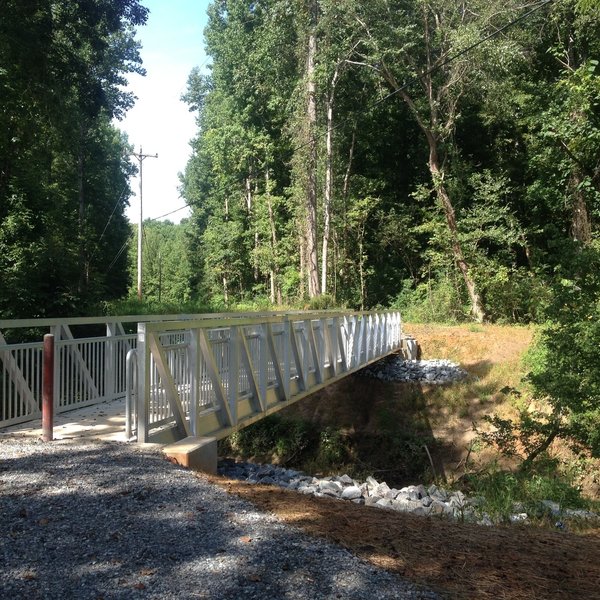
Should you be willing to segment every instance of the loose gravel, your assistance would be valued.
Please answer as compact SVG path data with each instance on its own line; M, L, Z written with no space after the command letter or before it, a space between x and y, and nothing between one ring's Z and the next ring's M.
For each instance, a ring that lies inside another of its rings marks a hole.
M411 583L360 560L341 547L313 538L265 513L193 473L167 462L159 449L116 443L57 441L48 444L22 439L0 439L0 598L103 600L139 598L182 599L373 598L437 600L441 597L432 592L415 588Z

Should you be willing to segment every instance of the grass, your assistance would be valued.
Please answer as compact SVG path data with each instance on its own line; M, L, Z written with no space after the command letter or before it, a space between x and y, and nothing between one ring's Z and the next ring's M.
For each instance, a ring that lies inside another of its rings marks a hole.
M470 495L480 497L482 501L478 508L482 513L486 513L496 522L510 523L510 516L516 513L525 512L529 515L531 521L538 525L554 527L559 518L544 501L559 503L560 509L577 509L598 510L600 504L583 497L579 488L570 475L561 469L557 461L549 460L537 465L535 471L526 472L501 470L496 463L491 463L484 471L469 475L462 480L462 489ZM587 527L593 527L596 523L590 522ZM583 529L584 523L578 523L579 527Z

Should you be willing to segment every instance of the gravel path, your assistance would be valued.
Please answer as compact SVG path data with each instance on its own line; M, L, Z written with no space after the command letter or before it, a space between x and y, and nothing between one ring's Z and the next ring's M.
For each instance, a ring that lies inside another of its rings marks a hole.
M361 561L342 548L306 535L190 472L166 462L159 450L117 443L59 441L47 444L20 439L0 439L0 599L102 599L157 598L164 599L225 598L240 599L315 598L440 599L435 593L418 590L408 582Z

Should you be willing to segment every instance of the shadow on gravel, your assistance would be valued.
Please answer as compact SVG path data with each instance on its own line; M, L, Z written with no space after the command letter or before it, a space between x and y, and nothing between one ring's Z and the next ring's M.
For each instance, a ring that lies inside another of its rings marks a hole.
M12 445L0 443L0 561L0 598L70 598L99 600L113 598L369 598L377 588L377 598L433 598L431 594L414 592L399 579L384 572L375 572L368 564L357 561L347 551L298 534L194 474L169 464L160 454L136 451L117 444L88 444L84 447L66 443L35 446L33 455L24 449L21 456L14 456L19 444Z

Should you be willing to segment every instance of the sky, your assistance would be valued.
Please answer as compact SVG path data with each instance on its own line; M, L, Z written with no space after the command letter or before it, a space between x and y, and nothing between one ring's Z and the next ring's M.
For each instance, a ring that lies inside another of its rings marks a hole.
M158 158L146 158L143 162L143 218L157 218L186 204L178 192L179 182L178 173L183 172L191 151L189 143L196 133L195 116L180 99L185 90L188 76L194 65L206 69L206 58L204 51L203 31L207 21L206 11L210 0L142 0L142 4L150 10L147 25L138 28L136 37L143 44L140 53L147 73L145 77L134 74L129 75L129 89L138 97L136 104L122 121L115 125L126 132L137 153L142 149L144 154L158 154ZM130 198L130 205L126 212L131 222L138 223L140 213L139 184L138 178L132 178L131 185L135 195ZM187 208L169 215L166 219L177 222L191 214ZM132 156L132 161L139 166L138 161Z

